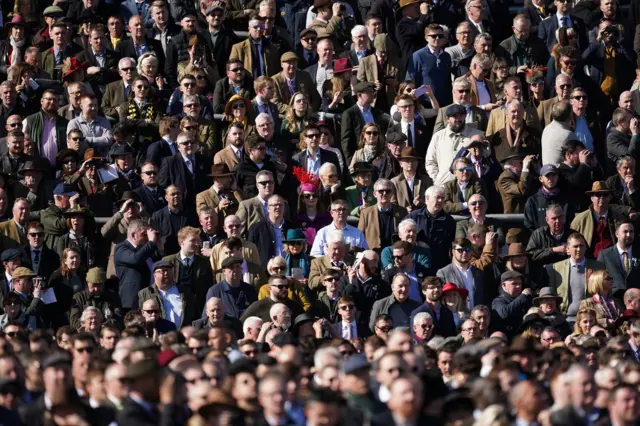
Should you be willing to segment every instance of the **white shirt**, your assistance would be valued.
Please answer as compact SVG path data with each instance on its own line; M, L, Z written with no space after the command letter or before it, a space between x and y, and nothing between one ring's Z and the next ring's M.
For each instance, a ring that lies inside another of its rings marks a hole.
M368 251L368 245L363 233L357 228L347 224L343 230L345 243L352 246L361 248ZM318 230L310 254L311 256L316 257L325 255L327 233L331 230L336 230L337 228L334 222Z
M468 289L468 294L467 305L470 311L474 307L473 303L474 297L474 280L472 272L472 268L470 267L466 269L461 268L459 265L455 264L456 267L463 281L464 288Z
M176 285L174 285L166 291L159 289L158 290L164 306L165 314L166 319L174 323L178 329L181 325L183 312L182 311L182 299L178 289Z
M414 191L415 175L414 176L410 178L405 175L404 176L405 180L412 193L414 192ZM413 203L413 200L410 201ZM415 194L414 195L415 197Z
M485 82L486 81L482 81L476 80L476 85L478 96L478 105L483 105L490 104L491 102L491 98Z
M411 126L411 134L412 138L411 138L415 146L416 141L415 136L415 121L408 122L408 121L401 120L401 130L403 134L407 136L407 138L409 137L408 132L408 128L410 124Z
M333 76L333 64L324 64L318 63L317 66L316 79L317 89L318 93L323 94L323 86L325 81L331 79Z
M356 338L358 337L357 333L357 329L355 321L349 322L351 323L346 323L343 321L340 322L341 326L341 336L345 339L351 339Z

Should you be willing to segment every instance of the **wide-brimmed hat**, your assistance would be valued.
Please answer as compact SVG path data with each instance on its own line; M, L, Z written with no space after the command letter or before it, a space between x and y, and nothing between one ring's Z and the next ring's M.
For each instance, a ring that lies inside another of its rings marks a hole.
M306 241L306 238L302 230L298 228L295 229L291 229L287 230L286 237L283 242L284 243L299 242L303 241L302 242Z
M616 329L622 326L625 322L633 320L639 318L638 314L635 310L631 309L625 309L622 315L617 319L616 320L614 324Z
M103 157L98 156L96 150L93 148L89 148L85 151L84 156L84 161L92 160L97 161L105 161L107 160Z
M5 28L10 28L14 26L26 26L27 22L26 22L25 18L20 15L14 15L11 20L11 21L5 24Z
M43 162L41 158L35 158L32 160L27 160L18 171L18 175L25 175L23 174L28 171L32 171L47 172L48 168Z
M125 202L128 200L132 200L136 202L141 202L141 198L140 197L136 192L128 190L129 191L124 191L120 199L116 202L116 206L120 206Z
M56 155L56 161L55 161L57 169L62 169L64 159L68 157L73 157L78 164L81 160L81 157L78 151L69 148L65 148Z
M528 256L528 253L526 252L525 245L522 243L512 243L511 245L510 243L508 250L508 254L502 257L505 261L513 257L525 255Z
M401 9L407 6L414 4L420 4L421 2L421 0L400 0L399 5L399 9Z
M79 205L74 205L74 206L67 210L63 212L63 216L68 217L76 216L78 215L86 217L90 216L89 215L89 210Z
M556 289L553 287L543 287L540 291L538 297L534 298L533 301L534 306L538 306L543 300L548 299L555 299L559 304L562 300L562 297L558 296Z
M462 300L466 300L469 294L468 290L464 288L459 287L453 283L451 282L447 282L443 285L442 290L442 295L443 295L448 292L455 292L457 293L461 296Z
M353 69L350 62L349 58L339 58L334 60L334 63L333 68L334 74L336 74L348 71L352 71Z
M406 147L401 150L401 155L397 158L400 160L421 160L421 159L414 147Z
M604 194L610 194L613 192L608 188L606 187L605 182L601 181L595 181L597 182L593 182L591 190L584 193L587 195L591 195L599 193Z
M506 151L505 156L499 162L504 163L511 159L515 158L519 158L520 159L524 158L524 154L522 153L518 147L509 147Z
M313 2L312 11L313 13L317 13L317 9L325 6L332 5L331 0L314 0Z
M231 176L235 175L230 170L228 166L224 163L217 163L219 164L214 164L211 169L211 173L208 175L211 177L215 177L213 178L220 177Z
M537 313L530 313L524 316L523 321L519 328L518 333L522 332L535 323L540 323L544 327L551 325L551 321L545 317Z
M365 162L358 162L354 163L352 171L350 173L351 177L359 173L366 172L372 172L373 170L373 166L371 163Z
M71 75L75 72L81 69L85 69L88 67L88 63L83 61L83 62L79 61L76 57L72 57L68 59L69 68L64 72L63 79Z
M250 100L238 95L233 95L226 104L224 113L228 116L231 116L232 109L232 105L236 102L238 101L242 101L245 105L245 115L248 116L252 108L251 106L251 102Z
M82 23L104 23L103 19L99 14L94 11L90 9L86 9L81 12L81 13L79 17L79 22Z

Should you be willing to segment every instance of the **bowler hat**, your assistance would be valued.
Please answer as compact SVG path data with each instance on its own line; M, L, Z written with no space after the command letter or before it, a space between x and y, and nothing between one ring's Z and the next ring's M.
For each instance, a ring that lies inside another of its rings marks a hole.
M509 147L506 151L505 156L499 162L504 163L511 159L515 158L519 158L521 159L525 156L519 151L521 150L517 147Z

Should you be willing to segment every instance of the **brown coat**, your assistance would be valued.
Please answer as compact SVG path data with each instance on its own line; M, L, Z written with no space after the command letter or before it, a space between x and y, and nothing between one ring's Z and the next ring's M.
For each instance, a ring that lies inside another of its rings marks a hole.
M538 116L541 122L543 128L548 125L552 121L551 114L552 109L554 105L556 105L559 101L557 96L551 99L543 100L539 105L537 109Z
M470 83L471 89L471 103L474 107L479 105L479 98L477 85L477 81L472 75L470 71L464 75ZM495 94L495 88L493 83L489 79L485 79L484 81L487 90L489 94L491 103L496 103Z
M221 213L218 209L219 201L218 195L214 192L213 187L201 192L196 195L196 211L198 215L203 208L207 207L213 210L218 213ZM239 204L243 199L238 191L234 191L234 195L237 203ZM226 214L223 215L226 216Z
M233 44L229 60L237 58L243 62L245 70L251 75L253 72L253 57L251 49L251 39L249 38L239 43ZM280 62L280 56L277 50L277 48L270 43L263 41L262 52L266 76L273 76L281 69Z
M459 200L460 188L456 177L454 180L447 182L443 185L445 189L445 198L443 210L447 213L452 214L456 214L462 212L462 204ZM474 178L472 178L467 185L464 191L464 199L466 203L472 195L480 194L486 197L487 195L487 191L482 182Z
M315 291L322 290L322 277L326 270L333 266L332 265L331 258L327 255L315 258L311 261L309 278L308 283L308 288Z
M230 170L234 170L239 163L238 159L234 153L232 147L228 146L223 149L217 152L214 157L214 164L218 164L223 163L227 165Z
M310 101L310 104L316 112L320 108L321 98L310 74L307 71L297 70L295 79L297 87L297 91L304 93ZM285 114L291 99L291 94L284 75L281 72L273 76L275 87L274 96L272 102L277 106L279 114Z
M528 172L523 172L519 178L510 171L506 170L498 177L497 188L502 199L504 214L515 213L524 213L524 208L534 182L532 175Z
M395 186L396 190L391 202L406 209L410 207L414 208L413 200L409 195L405 177L403 173L401 173L390 180ZM423 198L425 190L434 184L428 175L418 175L414 178L413 197L419 196Z
M358 82L369 82L374 83L377 81L384 85L383 77L387 76L392 77L399 82L404 80L405 71L399 61L392 58L389 58L384 66L383 75L379 75L379 70L377 56L373 54L362 59L358 67L357 78ZM388 105L392 105L397 93L397 87L385 84L385 91L387 98ZM375 100L372 106L376 106ZM382 92L378 92L379 97Z
M2 250L5 250L9 248L18 248L26 245L29 243L26 234L26 229L23 228L23 232L20 232L16 223L12 218L7 221L0 223L0 238Z
M365 236L369 249L382 249L381 244L379 218L379 212L377 204L376 205L365 208L360 213L358 228ZM398 225L407 215L407 210L404 208L396 205L392 205L393 212L394 230L397 231Z
M490 136L506 126L506 108L504 107L493 109L490 114L485 135ZM524 117L526 124L540 132L542 131L540 120L537 112L531 105L525 105Z
M539 132L525 123L520 136L520 144L518 150L519 153L526 155L541 155L541 136ZM500 162L510 153L511 148L507 138L506 127L503 127L489 138L495 155L497 160Z
M257 247L253 243L243 239L242 241L243 249L243 256L247 261L251 263L260 264L261 261L259 255ZM211 252L210 260L211 266L214 272L218 271L221 267L222 259L223 261L222 249L223 241L214 246Z

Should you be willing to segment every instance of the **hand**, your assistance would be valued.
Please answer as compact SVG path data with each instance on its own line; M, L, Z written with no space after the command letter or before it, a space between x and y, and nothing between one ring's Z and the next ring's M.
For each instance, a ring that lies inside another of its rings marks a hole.
M533 161L535 160L535 155L528 155L524 158L523 163L523 168L528 169Z
M132 203L134 203L134 200L130 199L124 202L119 211L120 213L124 213L129 208Z
M265 333L270 330L273 326L273 323L271 322L264 322L261 328L260 333Z
M349 267L347 270L347 275L350 283L354 284L355 283L357 270L353 267Z
M523 65L517 68L517 72L518 74L523 73L527 73L525 72L529 71L529 67L527 65Z
M38 283L34 283L33 290L33 297L36 298L40 298L42 293L42 285L39 281Z
M210 257L211 256L212 248L201 248L201 254L206 257Z
M224 209L228 207L229 205L233 204L231 201L225 198L223 198L219 203L218 207L220 208L218 209Z
M163 88L163 80L162 76L158 74L155 78L155 81L157 86L159 90L162 90Z
M422 2L420 5L420 13L423 15L428 15L429 13L429 6L427 2Z
M323 332L323 325L324 319L319 319L313 322L313 328L315 332L316 336L322 336Z
M345 91L334 93L332 103L335 104L336 104L342 101L344 97L345 93Z
M77 205L79 201L80 195L79 193L76 193L74 196L70 197L70 203L71 207L73 207Z
M425 94L429 97L433 96L433 90L431 86L431 85L426 84L422 86L424 87L426 91ZM415 93L415 90L414 91Z
M92 75L99 73L101 70L101 68L96 66L92 66L87 68L87 74Z
M379 80L376 80L375 83L375 90L378 91L380 90L381 86L381 84Z
M342 6L340 2L335 2L332 6L333 15L336 16L341 16L342 12L341 10L341 6Z
M581 164L587 164L588 162L588 158L591 153L591 151L584 149L583 150L579 152L579 160Z
M524 294L528 296L531 296L532 292L530 288L524 288L526 289L522 290L522 294Z
M506 99L503 98L503 99L497 101L495 104L497 107L501 107L505 104L506 100Z
M341 183L339 182L331 186L331 193L334 193L338 191L341 186Z
M422 196L418 195L414 197L413 204L415 207L419 207L423 204L423 200Z
M487 232L485 236L485 244L488 244L486 245L493 243L496 238L497 240L497 233L493 232Z
M89 163L93 160L87 160L83 162L79 170L80 173L84 174L89 168ZM76 144L75 148L79 148L79 142L76 142L72 141L71 144L67 144L69 145Z
M635 190L635 180L633 175L625 175L624 177L624 181L630 192L631 191Z
M16 92L20 93L20 92L24 91L27 86L27 82L25 78L23 77L20 84L16 85L15 90L16 88Z
M156 242L159 238L159 232L154 229L150 228L148 229L147 230L147 236L149 240L149 241Z
M567 254L566 250L566 246L562 245L551 248L553 249L552 250L552 251L557 254Z
M638 135L639 131L639 122L637 118L632 118L630 124L630 128L633 136Z

